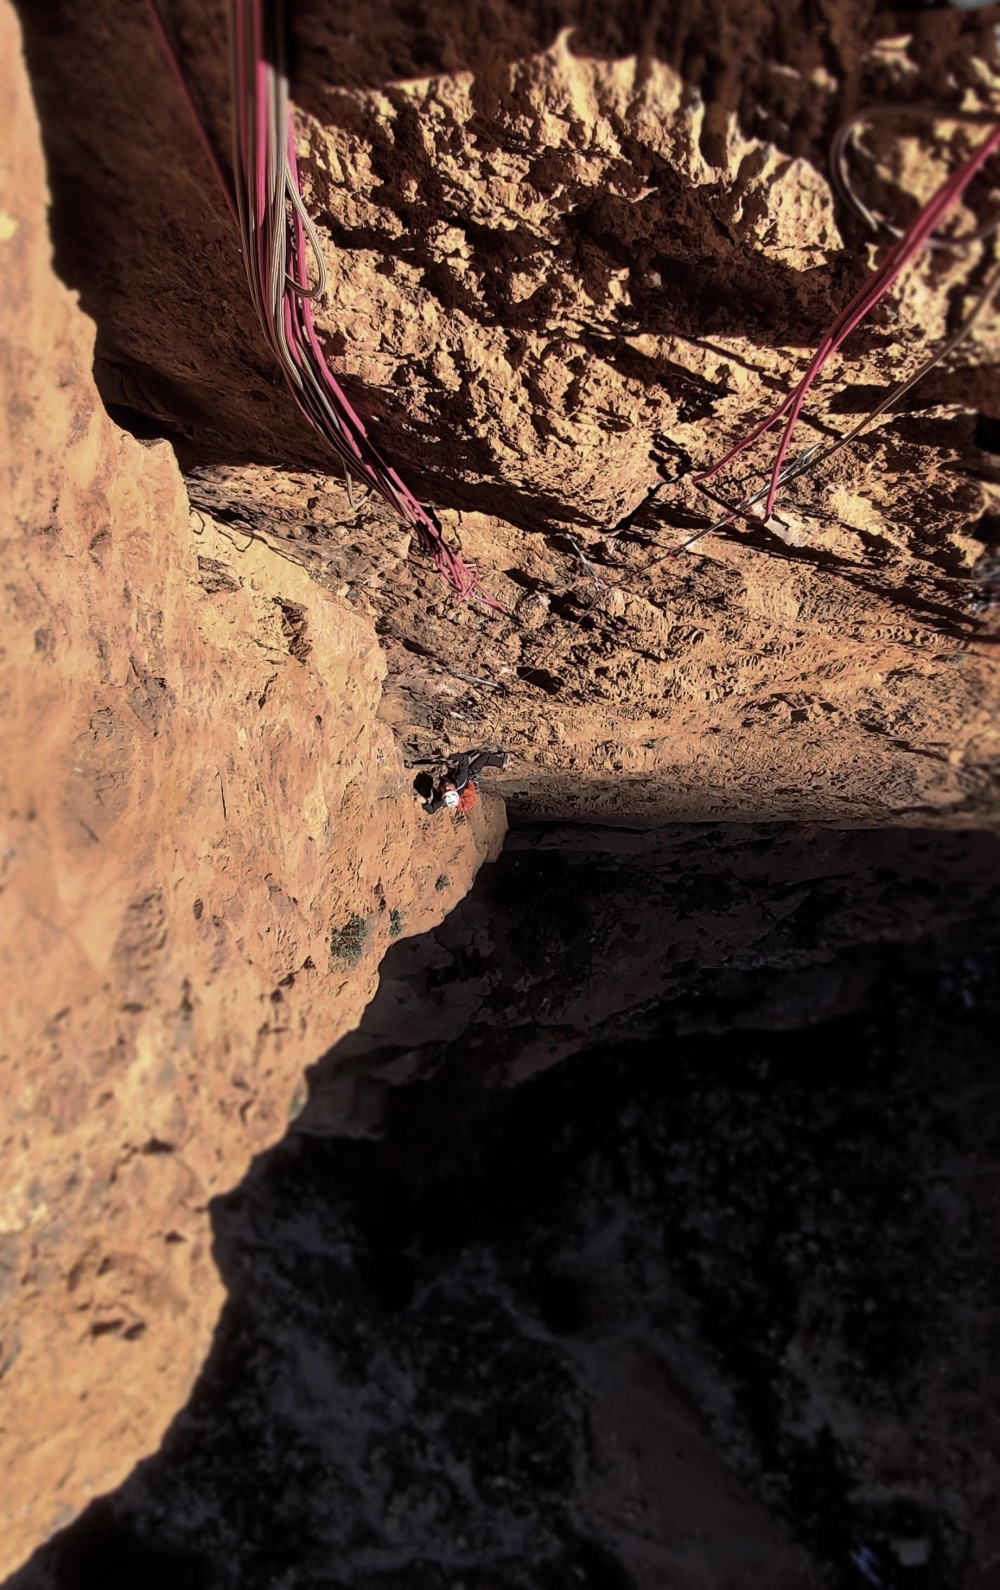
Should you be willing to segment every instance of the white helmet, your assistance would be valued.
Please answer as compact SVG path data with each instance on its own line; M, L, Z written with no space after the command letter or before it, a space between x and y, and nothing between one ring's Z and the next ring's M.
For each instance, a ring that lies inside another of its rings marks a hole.
M445 806L449 808L454 808L458 806L460 802L460 796L458 790L451 789L444 792L442 799Z

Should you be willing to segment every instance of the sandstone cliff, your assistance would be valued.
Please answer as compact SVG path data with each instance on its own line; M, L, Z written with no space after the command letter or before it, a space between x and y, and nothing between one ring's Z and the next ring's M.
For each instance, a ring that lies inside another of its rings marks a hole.
M352 504L285 394L254 325L235 244L141 7L101 0L25 10L27 44L53 182L57 274L79 292L98 334L50 269L37 129L5 9L0 263L11 482L5 537L3 949L12 1013L3 1035L0 1224L0 1572L155 1446L202 1361L222 1294L208 1248L206 1208L303 1104L302 1069L356 1026L390 941L438 922L500 840L499 808L458 829L423 825L397 747L417 758L472 741L501 741L515 753L503 789L518 816L645 823L677 818L965 825L995 821L999 762L996 609L979 574L997 542L997 317L869 440L794 495L776 528L711 537L680 562L665 550L706 519L688 479L771 405L867 268L866 238L835 209L824 173L829 133L861 101L878 97L993 106L1000 88L992 29L974 16L920 16L910 30L852 0L830 0L813 27L796 4L688 7L457 5L296 8L295 91L303 167L331 273L322 319L330 353L384 449L405 466L508 612L453 605L378 503ZM847 428L971 302L985 259L976 251L924 260L818 392L808 437ZM670 992L654 932L616 1006L605 980L522 990L524 1008L552 993L559 1021L539 1021L547 1059L628 1002ZM170 14L220 147L228 121L223 9L179 1ZM905 214L949 167L959 143L945 137L877 146L879 192ZM703 944L711 966L758 931L749 920ZM476 964L457 993L477 1019L486 986ZM478 931L472 906L451 931L460 950ZM363 1102L345 1097L336 1119L368 1125ZM997 200L984 183L964 224Z
M141 1584L169 1590L244 1590L277 1584L364 1590L789 1590L829 1584L862 1590L859 1556L888 1589L993 1590L1000 1525L1000 1385L995 1347L1000 1278L1000 1111L995 1036L1000 1015L1000 839L972 833L798 831L685 824L649 833L572 825L518 831L441 928L389 950L379 992L360 1025L321 1066L315 1104L336 1107L337 1135L289 1133L211 1213L228 1303L197 1387L156 1454L34 1557L7 1590L89 1590L92 1585ZM584 1051L513 1089L488 1083L572 1046ZM346 1139L341 1124L353 1074L357 1123L380 1135Z
M11 10L3 7L0 257L4 431L2 710L3 897L0 937L6 995L0 1079L0 1575L156 1445L203 1361L224 1294L210 1254L207 1202L282 1133L304 1099L303 1065L355 1024L376 983L378 963L390 940L439 920L503 837L502 807L488 803L468 822L434 826L420 814L388 729L376 719L384 667L372 626L286 560L191 513L170 445L141 445L109 421L92 382L93 327L50 270L43 163Z
M504 793L522 816L908 822L993 820L998 793L996 620L973 573L997 542L998 314L858 445L785 493L780 525L711 536L678 561L666 550L717 513L689 481L772 407L870 267L870 237L832 196L826 173L832 132L860 104L934 102L988 110L1000 93L995 38L983 14L921 13L906 23L851 0L826 4L814 26L796 0L762 6L717 0L677 8L487 3L335 10L311 0L293 8L293 74L305 190L323 241L331 285L318 315L330 353L378 441L441 510L448 530L510 614L453 606L377 503L352 508L317 440L300 422L253 324L229 220L143 13L120 0L61 10L59 28L26 17L55 187L59 263L100 323L96 368L102 394L137 432L176 437L198 501L296 556L377 620L389 666L383 713L417 756L473 736L500 740L515 754ZM986 256L928 253L820 381L795 448L847 430L960 319L982 279ZM976 132L898 124L866 139L873 158L855 162L864 192L901 220L932 192ZM224 9L175 0L169 18L220 149L229 147ZM770 441L715 483L732 499L772 458ZM984 179L957 222L967 230L999 200Z
M569 1056L606 1044L639 1041L679 1010L680 1033L724 1031L737 1011L742 1028L785 1031L829 1021L854 1009L866 994L886 946L944 942L954 949L989 937L1000 914L1000 837L994 832L836 831L816 826L774 827L688 824L643 831L598 826L547 824L513 829L498 864L483 869L474 888L436 929L391 947L383 962L378 992L357 1026L310 1071L310 1097L294 1131L334 1136L350 1118L359 1133L381 1131L390 1088L455 1072L491 1086L518 1084ZM767 992L751 997L753 977Z

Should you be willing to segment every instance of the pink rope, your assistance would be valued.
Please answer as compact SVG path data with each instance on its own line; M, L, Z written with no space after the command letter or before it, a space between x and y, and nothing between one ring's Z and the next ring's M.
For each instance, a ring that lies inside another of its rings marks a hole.
M330 367L317 334L309 288L307 238L300 211L294 206L290 225L286 210L286 175L296 195L301 197L291 113L283 130L275 135L272 118L276 94L284 104L285 81L265 55L264 0L232 0L233 14L236 174L239 204L222 169L155 0L145 0L152 23L193 118L200 141L242 236L244 258L264 331L301 413L352 470L383 496L397 514L413 526L439 572L459 599L475 599L501 613L508 610L483 590L475 567L466 563L446 544L438 525L367 436L366 430ZM274 261L281 261L282 291L278 309Z
M777 493L782 466L791 441L792 434L809 391L829 359L892 287L906 266L926 245L932 234L961 197L969 183L1000 144L999 125L944 183L891 249L868 283L855 296L830 326L799 383L773 414L696 479L709 480L787 415L787 423L779 444L770 479L770 485L763 516L765 522L770 518Z
M146 0L147 10L162 48L190 112L201 144L217 182L221 189L234 222L238 223L237 209L230 185L218 159L213 145L189 86L155 0Z
M369 439L363 424L329 366L317 335L311 300L296 293L289 286L285 294L286 311L292 299L318 371L345 424L346 439L358 467L407 522L414 525L432 556L435 570L444 577L460 599L476 598L498 611L507 610L481 588L477 571L458 557L445 543L437 526L394 469L383 459ZM296 215L293 230L292 258L295 281L303 288L308 286L305 233L300 218ZM288 162L296 192L300 191L293 125L289 119L288 134Z

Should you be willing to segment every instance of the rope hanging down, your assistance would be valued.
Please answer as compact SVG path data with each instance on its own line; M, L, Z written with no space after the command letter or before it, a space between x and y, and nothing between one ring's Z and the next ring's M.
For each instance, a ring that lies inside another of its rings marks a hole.
M475 598L503 612L502 606L482 590L477 572L446 545L439 526L368 437L364 426L330 368L316 330L312 304L326 291L326 269L319 240L301 197L284 52L284 28L280 0L232 0L231 20L234 138L232 187L226 180L155 0L146 0L153 24L194 118L203 147L238 226L251 296L265 335L300 410L341 459L345 469L380 494L404 521L413 526L435 565L459 598ZM316 261L317 281L309 281L309 250Z
M779 486L795 470L784 473L783 468L793 431L809 390L826 364L851 333L888 292L908 263L933 240L933 235L988 158L1000 145L1000 126L996 126L984 141L941 186L933 197L889 250L881 265L861 291L854 297L829 328L800 382L774 413L707 470L696 477L699 482L710 479L781 420L787 420L772 468L763 515L764 522L770 518Z
M778 483L780 487L815 470L852 444L870 424L894 406L934 368L939 365L969 336L988 307L1000 283L1000 263L990 273L969 314L954 334L920 365L914 373L896 386L846 434L824 448L822 443L813 444L798 457L783 467ZM669 556L676 556L708 535L722 530L739 518L758 525L761 521L750 511L767 495L770 485L766 485L730 509L723 519L698 531L670 551ZM724 508L727 504L703 485L703 476L695 479L696 488Z

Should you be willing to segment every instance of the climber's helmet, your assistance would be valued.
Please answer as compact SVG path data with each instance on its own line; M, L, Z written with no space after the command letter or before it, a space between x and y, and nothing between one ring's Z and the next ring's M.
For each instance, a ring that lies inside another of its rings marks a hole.
M460 802L460 796L458 791L452 787L444 791L442 796L443 804L447 807L452 809L457 807Z

